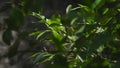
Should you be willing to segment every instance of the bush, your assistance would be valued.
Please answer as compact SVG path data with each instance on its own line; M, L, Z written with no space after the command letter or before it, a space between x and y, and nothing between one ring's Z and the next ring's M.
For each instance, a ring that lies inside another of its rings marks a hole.
M81 2L78 6L73 7L72 5L68 5L68 6L66 9L66 14L62 16L58 13L53 14L50 18L46 18L42 13L40 10L42 10L43 9L38 9L38 7L36 7L41 5L37 5L33 4L33 9L37 9L37 10L33 11L28 9L29 5L29 4L26 2L30 0L25 0L27 1L23 1L23 10L25 11L21 11L16 9L14 10L21 14L17 16L21 17L19 20L15 19L16 20L20 22L21 22L22 16L21 12L29 15L29 14L39 19L40 22L45 24L47 27L47 29L45 30L36 31L29 34L31 36L36 36L36 40L41 42L50 43L50 45L54 47L52 50L50 50L46 48L42 51L36 53L31 56L33 59L34 57L34 63L38 64L41 63L47 62L49 63L48 66L52 68L53 65L56 68L89 68L87 67L94 68L118 68L120 63L120 57L119 59L120 53L120 48L119 44L120 40L120 31L119 33L120 27L120 19L119 21L120 13L120 5L119 1L115 0L94 0L90 2L89 0L85 0ZM17 28L18 26L14 27ZM38 11L39 11L41 12L39 13ZM28 13L24 13L26 12L28 12ZM10 25L13 26L15 25Z

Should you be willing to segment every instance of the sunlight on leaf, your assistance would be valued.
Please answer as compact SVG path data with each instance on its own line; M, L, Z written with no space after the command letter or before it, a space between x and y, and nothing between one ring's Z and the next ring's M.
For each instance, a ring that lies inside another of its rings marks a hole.
M61 20L58 18L54 19L46 19L46 22L48 25L55 24L61 25Z
M32 15L39 18L39 19L43 19L41 20L45 19L45 16L41 15L41 13L37 13L33 12Z
M72 7L72 5L68 5L66 9L66 13L69 13L71 11Z
M84 61L79 54L78 56L77 54L77 58L83 63Z
M52 30L52 32L55 38L60 41L63 39L62 35L57 32L58 31Z
M75 25L76 21L77 19L78 21L78 17L73 19L72 18L71 25Z
M102 45L97 49L97 52L101 53L105 47Z

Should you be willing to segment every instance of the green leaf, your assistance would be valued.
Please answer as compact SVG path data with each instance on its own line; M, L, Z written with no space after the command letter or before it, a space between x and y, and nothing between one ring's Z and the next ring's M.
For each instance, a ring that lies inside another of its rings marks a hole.
M38 30L37 32L33 32L29 34L29 36L33 36L40 33Z
M105 14L109 11L109 8L105 8L102 14L104 15Z
M103 45L99 46L99 48L97 50L97 52L101 53L105 47Z
M50 28L55 30L56 31L61 34L64 33L66 33L65 27L63 25L55 24L56 23L49 25Z
M120 29L120 24L117 24L115 28L118 29Z
M79 54L78 56L77 54L77 58L83 63L84 61Z
M86 8L87 6L80 4L77 5L81 8Z
M30 56L29 59L36 57L40 52L36 53Z
M48 61L52 59L53 55L50 54L46 52L39 52L41 53L37 54L33 63L42 63Z
M69 39L73 41L75 41L79 38L76 36L68 36Z
M39 32L38 36L36 37L36 41L37 40L46 33L50 32L52 30L44 30L46 31Z
M48 25L55 24L61 25L61 20L58 18L54 19L46 19L46 22Z
M119 11L120 13L120 9L116 9Z
M72 7L72 5L68 5L66 9L66 13L69 13L71 11Z
M55 39L59 41L61 41L63 38L63 36L56 31L54 30L52 30L52 32L54 36Z
M72 19L71 24L70 22L71 26L75 25L75 24L78 19L78 17L74 17L76 18Z
M93 9L97 8L98 6L102 1L103 0L95 0L95 1L92 6Z
M86 26L87 25L84 25L80 27L75 33L76 34L82 33L84 30Z
M76 58L74 59L73 60L69 62L69 68L75 68L77 65L77 59Z
M90 11L90 8L88 6L80 4L78 4L79 7L84 10L88 12Z
M33 12L32 15L42 20L45 20L45 16L41 15L41 13L37 13Z
M46 22L44 22L48 25L56 24L61 25L62 25L61 20L61 16L58 14L56 13L53 15L52 16L50 19L46 19Z

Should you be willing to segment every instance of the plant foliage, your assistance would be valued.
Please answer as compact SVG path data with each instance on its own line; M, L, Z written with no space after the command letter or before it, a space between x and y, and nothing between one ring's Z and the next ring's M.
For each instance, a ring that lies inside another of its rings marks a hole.
M16 15L13 14L12 13L10 21L8 18L9 24L8 22L8 27L12 29L19 27L19 23L22 22L23 14L24 12L33 11L28 13L29 14L39 19L40 22L45 24L46 25L48 29L44 30L39 30L35 32L32 32L31 35L35 35L37 41L49 43L54 47L52 51L47 50L39 52L32 55L31 57L34 58L34 63L39 64L37 63L49 62L48 67L55 68L102 68L119 68L120 66L120 57L119 59L120 53L120 6L120 1L114 0L95 0L89 1L91 0L85 0L81 2L81 3L74 7L72 5L68 5L68 6L66 9L66 14L64 15L60 15L59 13L55 13L49 18L45 17L42 13L41 9L38 9L38 5L33 4L33 8L39 10L32 11L34 10L29 10L29 0L25 0L27 1L23 1L23 6L24 8L22 12L20 10L16 9L13 10L13 11ZM12 21L13 19L15 23L13 25ZM6 40L4 40L8 43L10 41ZM43 38L45 39L40 39L44 37L43 36L47 36ZM40 14L39 12L40 10Z

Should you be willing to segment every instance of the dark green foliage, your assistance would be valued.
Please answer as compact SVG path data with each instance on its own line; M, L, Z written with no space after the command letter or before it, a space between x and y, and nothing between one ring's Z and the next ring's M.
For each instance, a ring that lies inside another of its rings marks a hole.
M11 30L7 29L3 34L3 41L8 45L10 45L12 39L12 35L11 32L12 34Z
M59 56L55 56L59 59L55 59L53 58L54 61L52 62L58 61L55 63L59 64L61 62L67 62L66 66L67 66L70 68L89 68L87 67L94 68L111 68L113 63L112 62L116 60L118 64L120 58L116 58L115 60L115 56L113 60L112 56L113 57L112 55L118 53L120 52L118 51L116 51L118 49L116 49L114 44L111 44L111 42L115 43L116 41L119 41L118 34L116 34L116 28L118 27L119 30L119 26L117 20L118 20L117 17L114 16L120 12L117 11L118 7L114 8L112 8L105 6L108 1L98 0L92 1L94 2L87 0L89 1L84 2L84 5L80 4L79 3L78 7L73 8L72 5L69 5L66 10L66 12L67 14L62 17L55 17L53 16L52 18L48 19L42 19L45 24L47 25L51 32L52 32L53 36L45 40L50 40L50 41L55 47L57 52L62 54L61 55L61 56L64 55L65 61L62 60L62 58L60 62ZM109 2L112 3L112 1ZM114 53L114 49L115 51L115 53ZM118 44L116 43L117 46ZM109 51L110 49L110 53ZM114 4L114 1L113 2ZM58 66L59 68L59 65Z
M8 19L5 20L5 22L6 22L9 29L12 30L18 30L20 27L24 22L24 16L22 12L19 8L15 7L16 8L13 8L10 15Z
M40 12L43 8L43 2L45 1L41 0L22 0L21 2L22 8L23 6L23 11L27 14L31 12Z

